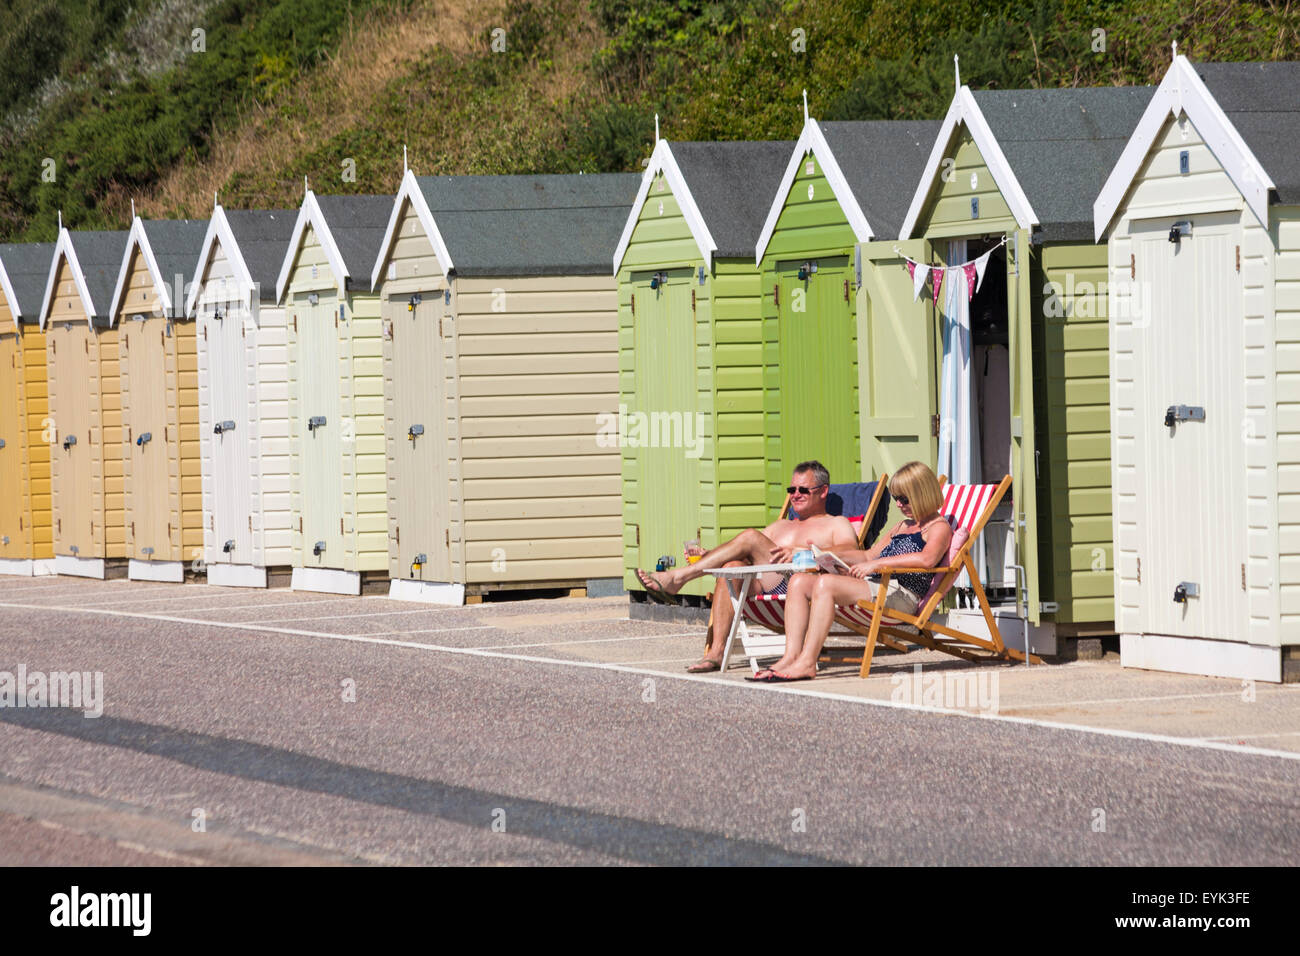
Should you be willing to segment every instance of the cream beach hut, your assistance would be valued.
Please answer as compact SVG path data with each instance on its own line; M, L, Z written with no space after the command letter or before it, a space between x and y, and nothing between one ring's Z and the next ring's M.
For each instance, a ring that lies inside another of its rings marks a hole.
M123 497L128 575L131 579L184 582L186 567L201 568L203 533L195 324L187 318L186 295L208 223L201 220L144 220L134 217L110 306L111 321L119 334L120 382L123 435Z
M195 320L199 403L199 438L203 511L203 559L209 585L267 587L269 569L284 569L285 584L292 561L287 335L285 312L276 297L276 281L296 218L295 210L227 210L215 204L194 271L195 281L188 295L187 311Z
M53 536L56 573L100 578L126 572L123 484L123 436L119 374L118 330L111 325L111 300L127 240L128 232L71 231L61 226L42 301L40 325L46 336L50 418Z
M622 548L619 433L619 340L616 287L608 262L640 180L635 174L417 177L407 170L371 278L382 294L385 403L387 422L390 593L398 597L456 603L498 590L527 588L619 593Z
M289 423L293 588L333 593L360 594L364 579L388 580L387 504L382 353L379 298L372 290L371 272L393 204L393 196L317 196L308 189L300 208L277 280L276 297L286 310L289 376Z
M1110 397L1115 555L1114 612L1124 666L1272 681L1300 679L1300 162L1300 63L1195 64L1176 56L1094 203L1095 236L1107 242L1110 286Z

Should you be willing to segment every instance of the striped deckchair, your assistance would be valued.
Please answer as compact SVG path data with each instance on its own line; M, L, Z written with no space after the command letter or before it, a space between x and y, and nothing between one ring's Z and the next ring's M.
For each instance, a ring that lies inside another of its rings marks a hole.
M785 651L784 621L785 595L761 595L749 596L745 604L743 617L738 627L738 635L752 670L758 671L760 658L780 657ZM886 499L889 476L883 473L871 489L870 498L860 521L856 515L848 515L858 535L857 547L862 550L870 546L883 528L888 510L887 502L881 512L881 501ZM832 636L867 636L870 625L870 615L853 608L842 608L835 619L839 627L831 632ZM907 647L887 634L877 640L897 650L906 651ZM789 495L779 512L784 517L789 505ZM730 646L725 649L722 667L726 669ZM833 485L832 490L841 487Z
M889 579L893 573L915 572L915 568L891 567L881 568L881 585L875 603L861 602L852 610L857 621L863 613L868 618L866 647L861 661L860 676L868 676L876 643L899 638L970 661L1001 659L1025 660L1025 653L1005 646L970 552L1013 480L1006 475L998 485L972 485L950 484L944 486L941 512L955 528L946 563L936 569L930 590L922 599L914 615L883 606ZM971 635L932 621L936 610L963 570L969 575L970 583L989 630L989 638ZM1030 654L1030 661L1041 663L1041 658Z

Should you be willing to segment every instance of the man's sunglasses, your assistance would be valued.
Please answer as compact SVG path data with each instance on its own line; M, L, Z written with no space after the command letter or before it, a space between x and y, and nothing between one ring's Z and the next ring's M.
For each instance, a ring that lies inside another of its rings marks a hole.
M822 485L816 485L810 488L801 486L787 486L787 494L792 495L798 494L803 495L810 495L817 490L826 486Z

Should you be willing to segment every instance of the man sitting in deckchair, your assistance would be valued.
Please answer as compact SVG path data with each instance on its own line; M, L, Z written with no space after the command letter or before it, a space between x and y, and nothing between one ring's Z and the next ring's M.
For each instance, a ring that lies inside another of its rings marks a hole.
M656 574L637 568L637 578L650 596L667 603L688 583L713 568L788 563L796 550L814 545L825 550L856 547L857 539L848 518L827 514L826 503L829 487L829 474L824 465L815 460L801 463L795 467L789 492L791 508L800 520L781 518L761 530L749 529L727 542L706 552L698 562ZM712 628L705 657L686 669L693 674L719 670L733 615L732 603L728 598L725 579L719 578L714 592ZM784 594L789 578L780 572L768 572L757 576L755 593Z

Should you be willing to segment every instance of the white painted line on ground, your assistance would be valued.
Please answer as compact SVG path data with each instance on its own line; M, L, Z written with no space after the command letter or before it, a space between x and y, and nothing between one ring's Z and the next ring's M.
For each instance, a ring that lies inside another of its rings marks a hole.
M429 606L414 609L377 612L349 613L345 615L347 619L416 614L435 613L443 609L436 606ZM345 616L340 613L329 615L323 615L304 617L297 617L285 619L268 619L258 622L268 624L320 620L330 620Z
M1296 736L1300 735L1300 731L1290 731L1286 732L1257 734L1244 734L1202 738L1208 741L1222 741L1281 737Z
M639 635L623 637L588 639L578 639L536 643L491 645L479 647L480 650L517 649L524 648L557 647L603 643L655 640L677 637L686 637L695 636L697 632L686 632L684 633L661 635Z
M89 608L60 608L62 613L89 614L164 621L234 630L243 630L438 652L448 654L655 677L673 681L707 683L753 693L775 693L870 706L1029 726L1230 753L1270 757L1300 762L1300 753L1229 744L1213 740L1065 723L1032 718L974 712L820 691L799 687L742 682L706 675L681 674L616 663L558 659L474 648L465 648L364 636L273 627L259 624L217 622L198 619ZM46 606L0 602L0 607L50 611Z
M418 631L401 631L379 632L372 634L362 635L369 637L382 637L416 633L429 633L455 631L462 631L488 629L496 629L491 625L467 625L461 626L421 629Z
M1068 702L1070 706L1116 703L1145 702L1184 699L1192 699L1222 697L1234 697L1240 695L1241 691L1228 691L1226 692L1210 692L1190 694L1112 698L1072 701ZM1041 709L1062 706L1057 702L1041 702L1004 706L1000 706L999 710Z

